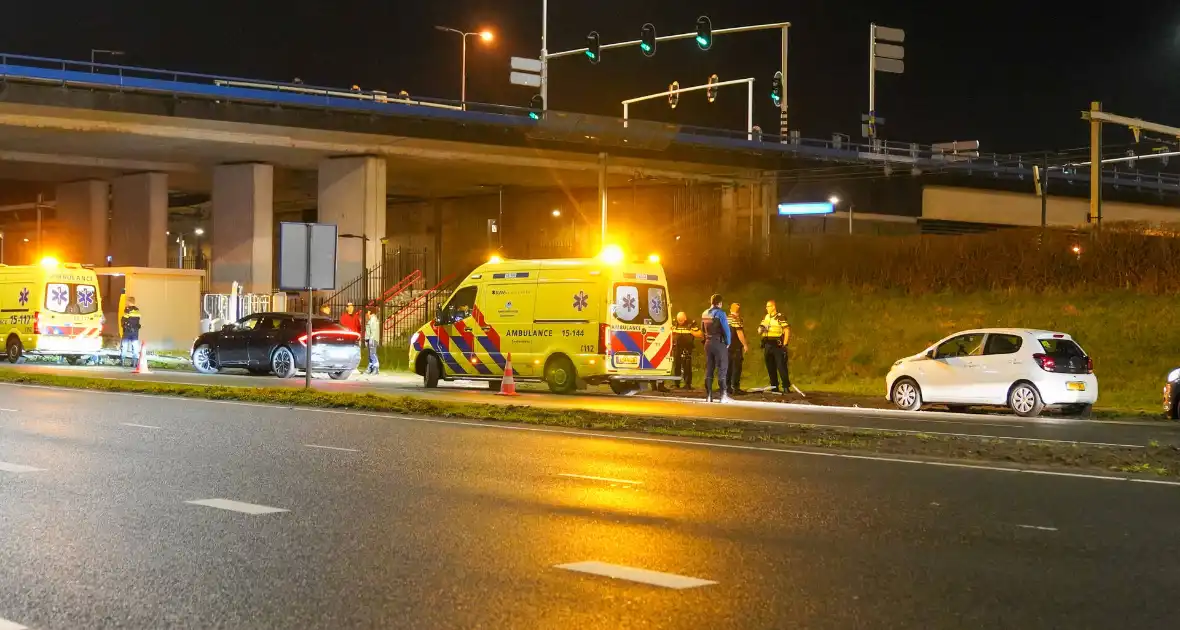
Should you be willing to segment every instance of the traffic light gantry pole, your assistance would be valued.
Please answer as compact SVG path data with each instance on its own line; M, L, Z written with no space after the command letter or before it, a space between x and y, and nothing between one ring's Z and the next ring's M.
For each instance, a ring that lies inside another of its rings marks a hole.
M754 97L753 92L754 78L741 79L717 82L683 88L678 87L675 83L666 91L621 101L623 108L623 115L624 127L628 127L629 113L629 106L635 103L663 97L668 97L675 107L672 97L682 93L719 88L725 86L743 84L748 85L747 125L748 139L753 139L753 105Z
M716 29L709 29L711 35L734 34L768 30L782 30L781 64L783 97L780 103L780 132L784 137L787 132L787 110L786 83L788 60L788 51L790 22L773 23ZM541 82L540 91L542 108L547 109L549 104L548 93L549 72L548 67L549 60L565 57L586 54L590 48L585 47L549 54L547 46L548 0L543 0L541 67ZM656 37L654 42L663 42L698 38L699 31ZM628 41L599 45L600 51L641 45L644 40L636 39ZM711 41L703 44L706 49L711 46Z

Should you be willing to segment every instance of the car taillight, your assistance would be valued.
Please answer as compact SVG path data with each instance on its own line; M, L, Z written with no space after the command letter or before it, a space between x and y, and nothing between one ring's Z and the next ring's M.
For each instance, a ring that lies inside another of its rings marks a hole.
M306 346L307 344L308 335L307 334L303 334L298 338L298 342L302 345Z
M39 335L44 334L42 328L42 313L38 310L34 315L34 333Z
M1087 373L1092 374L1094 371L1092 358L1088 357L1086 358L1087 364Z
M609 325L605 324L600 324L600 331L598 349L598 355L606 355L608 346L607 341L609 337Z
M1056 367L1056 363L1053 357L1043 354L1034 354L1033 358L1042 369L1047 372L1054 372Z

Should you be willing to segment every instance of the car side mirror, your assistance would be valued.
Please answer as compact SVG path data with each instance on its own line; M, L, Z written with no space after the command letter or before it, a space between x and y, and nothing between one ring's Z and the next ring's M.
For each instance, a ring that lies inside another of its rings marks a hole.
M925 355L927 359L932 359L932 360L936 358L936 350L932 349L927 351Z
M232 331L236 328L236 324L234 323L227 323L222 326L222 331Z

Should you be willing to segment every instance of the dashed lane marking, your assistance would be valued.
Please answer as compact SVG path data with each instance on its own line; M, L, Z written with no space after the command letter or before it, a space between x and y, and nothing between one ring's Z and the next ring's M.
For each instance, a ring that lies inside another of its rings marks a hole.
M184 503L244 513L252 515L259 515L284 512L288 512L289 510L261 505L225 499L216 499L191 500Z
M0 462L0 471L6 472L17 473L37 472L44 471L44 469L23 465L5 462Z
M4 408L0 408L0 412L18 412L18 410L14 409ZM2 630L2 627L0 627L0 630Z
M1055 532L1059 530L1054 527L1042 526L1023 524L1017 524L1016 527L1026 529Z
M643 482L630 480L611 478L565 473L559 473L558 476L581 479L631 485L642 485Z
M601 562L595 561L585 561L559 565L555 565L555 568L618 579L678 590L693 588L717 584L717 582L703 579Z
M121 425L129 427L149 429L158 430L163 429L158 426L139 424L131 423L120 423Z
M357 449L346 448L311 444L305 444L304 447L311 448L329 450L349 452L361 452Z
M1 618L0 619L0 630L28 630L26 626Z

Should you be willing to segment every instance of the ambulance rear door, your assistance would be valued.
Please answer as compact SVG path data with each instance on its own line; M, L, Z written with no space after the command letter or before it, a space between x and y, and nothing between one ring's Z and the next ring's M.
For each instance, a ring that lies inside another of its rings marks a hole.
M613 302L610 307L610 338L611 364L620 374L642 374L648 371L669 371L671 367L671 337L668 312L668 297L666 287L658 282L658 276L641 274L624 274L612 287Z

